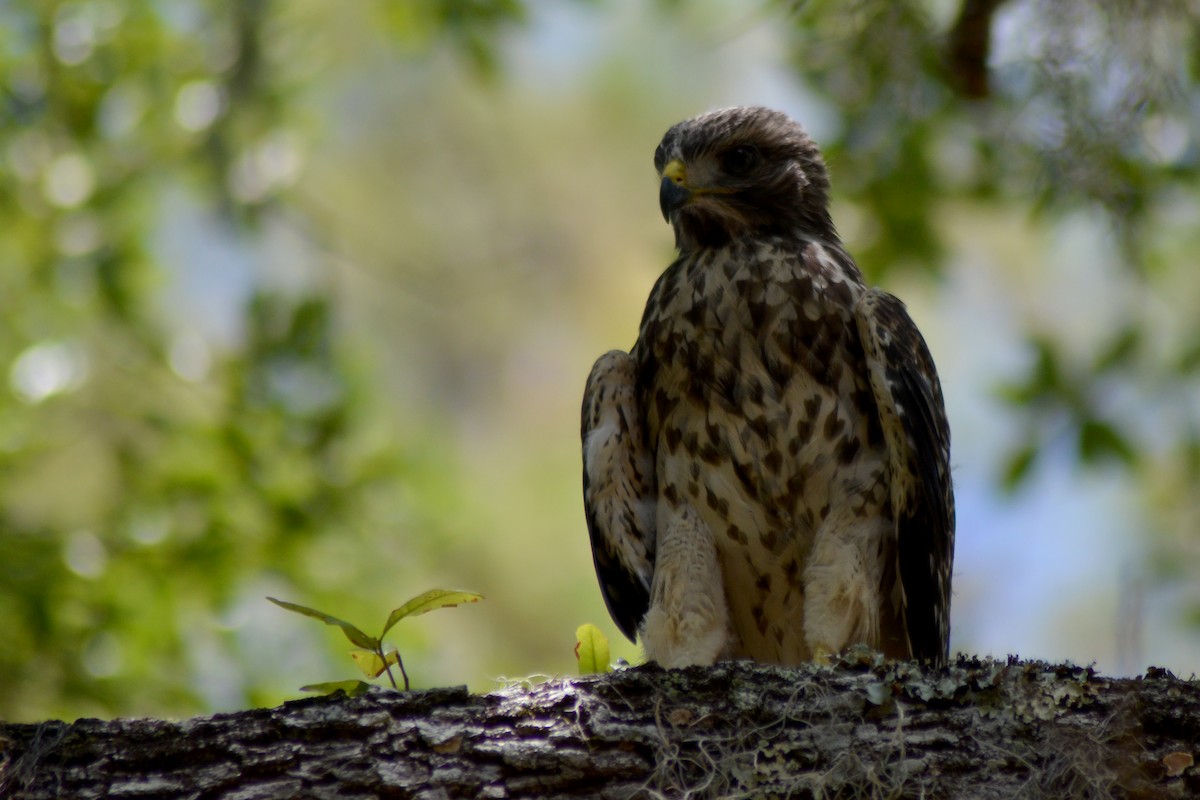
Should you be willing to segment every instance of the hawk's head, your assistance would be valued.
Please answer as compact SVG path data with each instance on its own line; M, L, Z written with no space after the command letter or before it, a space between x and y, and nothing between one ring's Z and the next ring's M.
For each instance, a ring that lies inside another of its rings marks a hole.
M737 107L710 112L670 127L654 154L655 166L661 180L660 203L665 218L672 224L680 251L723 245L733 239L747 236L803 233L828 238L836 236L827 208L829 181L819 150L799 125L784 114L761 107Z

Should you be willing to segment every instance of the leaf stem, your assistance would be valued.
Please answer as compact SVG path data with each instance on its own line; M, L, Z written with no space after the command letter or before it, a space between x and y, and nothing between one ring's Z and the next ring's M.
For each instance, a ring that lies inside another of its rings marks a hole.
M383 651L382 643L381 641L379 646L376 650L377 654L381 659L389 679L394 689L399 689L393 675L390 670L390 665L388 665L387 658ZM406 689L407 687L407 678L406 680Z
M409 678L403 664L403 660L398 651L397 652L397 662L404 680L405 691L409 691L410 687Z

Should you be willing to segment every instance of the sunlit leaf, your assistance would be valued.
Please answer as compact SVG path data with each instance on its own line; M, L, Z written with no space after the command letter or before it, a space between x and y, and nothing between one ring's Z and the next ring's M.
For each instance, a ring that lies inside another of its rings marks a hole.
M357 697L367 692L370 688L370 684L360 680L346 680L340 681L316 683L300 687L301 691L317 693L328 695L341 691L345 692L349 697Z
M451 607L464 603L473 603L483 599L482 595L470 592L435 589L426 592L413 598L400 607L391 612L381 634L381 638L399 621L406 617L418 615L442 608Z
M581 675L604 673L610 671L610 653L608 639L595 625L589 623L579 626L576 632L576 646L575 650Z
M272 597L267 597L271 602L283 608L321 621L329 625L340 627L348 639L358 647L370 650L377 648L379 644L378 640L366 634L352 624L345 621L311 608L277 599Z
M396 665L398 660L398 651L392 651L387 653L385 658L381 658L376 651L359 649L351 651L350 655L364 675L373 679L379 677L388 666Z

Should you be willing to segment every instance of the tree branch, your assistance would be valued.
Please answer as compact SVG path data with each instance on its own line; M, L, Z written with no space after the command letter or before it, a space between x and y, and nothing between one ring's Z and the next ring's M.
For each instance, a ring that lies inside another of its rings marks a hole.
M281 706L176 722L150 719L0 724L0 796L13 798L410 797L740 797L943 798L1200 797L1200 779L1191 765L1200 732L1200 685L1152 668L1145 678L1115 680L1075 666L963 658L939 671L856 652L832 667L780 668L735 662L674 672L643 666L606 675L513 687L480 697L460 688L401 693L380 689L354 699L341 695L294 701Z

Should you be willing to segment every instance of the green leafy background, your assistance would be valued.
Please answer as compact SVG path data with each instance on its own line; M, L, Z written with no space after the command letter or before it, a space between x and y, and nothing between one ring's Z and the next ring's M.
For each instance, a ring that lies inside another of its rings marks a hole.
M647 290L672 253L656 204L650 154L665 127L702 109L741 102L771 102L800 117L824 148L834 177L834 219L870 277L905 297L926 333L947 385L961 498L955 646L1099 660L1111 672L1156 661L1194 670L1200 458L1200 225L1196 10L1185 1L1141 4L1009 0L996 11L988 98L965 97L945 53L959 6L932 0L776 3L493 2L15 1L0 6L0 642L0 716L12 720L129 714L179 715L283 701L302 684L349 675L341 636L268 605L265 595L284 596L346 619L370 620L435 585L481 592L487 602L405 622L392 632L416 687L575 672L572 630L590 620L612 636L613 657L638 658L609 624L592 575L579 497L578 400L593 358L632 341ZM1049 609L1007 604L1002 591L1043 599ZM1064 642L1061 652L1024 652L1039 642Z

